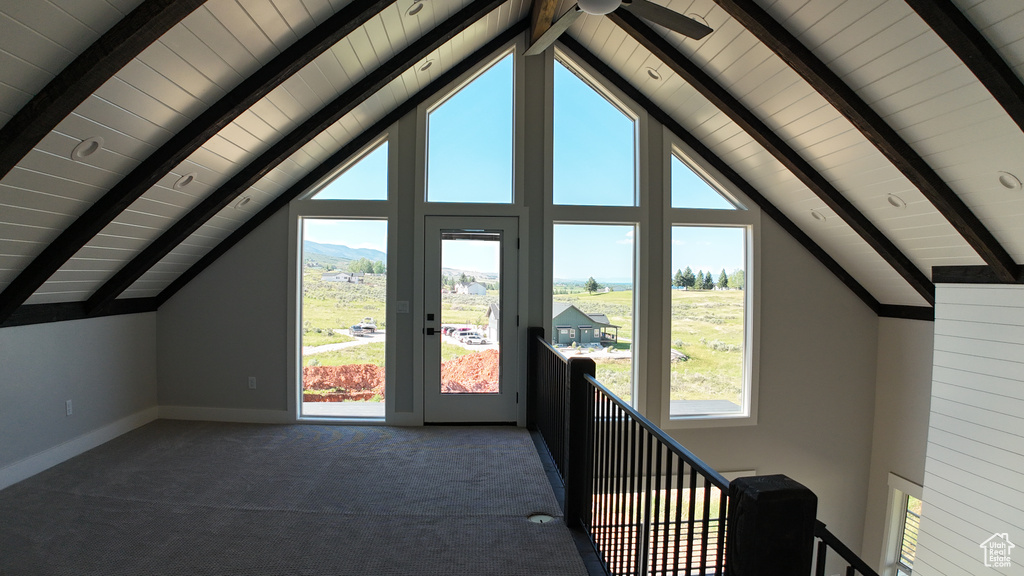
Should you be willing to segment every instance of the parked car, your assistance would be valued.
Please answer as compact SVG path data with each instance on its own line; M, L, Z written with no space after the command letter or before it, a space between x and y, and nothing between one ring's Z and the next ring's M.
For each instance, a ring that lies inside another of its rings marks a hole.
M377 328L374 319L371 317L364 317L361 322L352 328L354 329L358 327L361 333L368 335L375 333Z
M470 331L465 333L462 337L462 342L468 345L478 345L482 344L486 341L483 336L480 332Z

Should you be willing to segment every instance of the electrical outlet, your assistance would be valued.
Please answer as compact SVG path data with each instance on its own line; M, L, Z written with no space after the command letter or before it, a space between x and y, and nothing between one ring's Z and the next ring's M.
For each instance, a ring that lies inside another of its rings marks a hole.
M66 416L71 416L73 413L73 409L72 400L68 399L67 401L66 399Z
M254 376L249 376L248 379L248 387L251 391L256 389L256 377Z

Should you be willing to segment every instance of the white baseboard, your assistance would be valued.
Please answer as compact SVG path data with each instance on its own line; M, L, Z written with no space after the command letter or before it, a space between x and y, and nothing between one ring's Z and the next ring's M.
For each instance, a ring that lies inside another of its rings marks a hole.
M15 462L0 469L0 489L3 489L98 446L132 430L155 420L159 417L159 408L153 407L136 413L57 445L44 451Z
M243 409L179 406L159 406L159 417L163 419L182 420L189 420L271 424L292 423L296 421L294 416L286 410Z

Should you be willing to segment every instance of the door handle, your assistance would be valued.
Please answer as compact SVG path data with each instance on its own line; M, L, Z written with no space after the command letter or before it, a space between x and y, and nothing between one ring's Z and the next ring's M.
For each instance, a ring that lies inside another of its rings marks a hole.
M429 328L424 328L424 333L429 336L439 334L439 331L436 329L431 327Z

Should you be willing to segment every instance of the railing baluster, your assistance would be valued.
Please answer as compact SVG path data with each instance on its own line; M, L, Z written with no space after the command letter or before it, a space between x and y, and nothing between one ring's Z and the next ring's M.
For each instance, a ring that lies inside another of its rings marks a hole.
M689 495L687 541L687 552L686 575L688 576L692 575L693 561L694 527L695 526L696 504L697 476L697 470L689 465L690 472Z
M675 538L673 548L675 551L675 567L673 574L678 575L680 564L683 559L680 553L681 532L683 528L683 506L684 488L685 466L683 459L677 456L676 487L676 509Z
M824 576L826 568L827 543L822 540L818 542L817 549L815 576Z
M651 573L655 573L655 568L658 562L658 545L660 534L659 520L661 499L660 495L661 479L660 481L661 469L661 452L662 444L654 438L654 464L653 475L651 479L653 484L652 491L653 497L652 512L649 519L651 530L650 561L649 564Z

